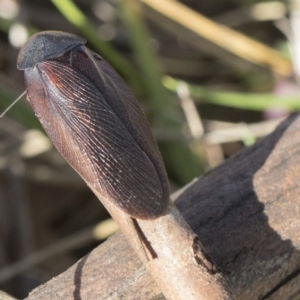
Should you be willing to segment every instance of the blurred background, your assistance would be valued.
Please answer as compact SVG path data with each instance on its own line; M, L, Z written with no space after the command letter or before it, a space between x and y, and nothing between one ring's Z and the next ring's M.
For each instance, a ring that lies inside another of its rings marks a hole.
M216 0L212 1L172 0L57 0L47 1L29 0L25 1L0 0L0 108L3 112L24 90L23 73L16 69L17 56L21 46L34 33L46 30L59 30L79 34L88 40L87 46L103 56L120 74L130 87L146 113L163 156L169 177L172 192L208 171L236 153L272 132L283 119L300 108L299 89L297 82L299 73L299 34L295 28L300 28L299 1ZM18 298L24 298L34 288L62 272L116 231L117 227L101 204L78 176L56 151L44 133L25 96L0 120L0 288Z

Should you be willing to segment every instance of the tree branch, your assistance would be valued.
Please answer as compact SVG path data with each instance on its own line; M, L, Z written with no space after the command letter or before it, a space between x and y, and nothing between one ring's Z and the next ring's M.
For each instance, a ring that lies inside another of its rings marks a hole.
M193 239L193 244L186 251L192 251L198 264L207 271L208 277L197 278L198 283L204 286L211 277L216 276L225 278L236 299L290 299L300 293L300 239L298 233L300 229L300 155L300 117L296 115L287 120L278 127L275 132L260 142L228 160L222 165L190 185L175 198L174 202L181 214L198 237ZM68 270L32 292L27 300L42 299L163 299L159 288L144 266L138 259L121 233L117 234L90 253ZM178 244L168 244L176 251L184 253ZM211 290L211 299L216 299ZM138 224L144 229L146 224ZM198 246L203 250L199 253ZM190 278L191 282L196 278Z

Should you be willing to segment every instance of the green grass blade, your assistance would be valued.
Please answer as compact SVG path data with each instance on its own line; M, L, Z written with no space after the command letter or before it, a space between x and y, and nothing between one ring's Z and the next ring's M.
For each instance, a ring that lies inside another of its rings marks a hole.
M205 103L210 103L234 108L251 110L258 111L263 111L272 108L281 108L293 111L300 109L300 96L283 96L266 93L257 94L249 93L230 92L226 92L212 91L206 88L200 86L189 84L187 83L191 96L198 99L201 99L201 102ZM178 84L180 83L180 81L170 77L165 77L163 80L164 85L171 91L176 92Z

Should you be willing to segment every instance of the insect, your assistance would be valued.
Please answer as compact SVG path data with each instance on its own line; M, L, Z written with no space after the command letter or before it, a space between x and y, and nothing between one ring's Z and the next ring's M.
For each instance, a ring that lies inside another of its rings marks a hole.
M169 191L167 177L162 159L147 120L139 104L127 86L118 74L103 58L86 47L86 40L76 35L68 33L55 31L45 31L32 36L22 48L18 57L17 68L24 71L25 83L29 101L34 111L48 135L60 153L88 184L113 205L117 206L131 217L138 219L154 219L164 214L169 202Z

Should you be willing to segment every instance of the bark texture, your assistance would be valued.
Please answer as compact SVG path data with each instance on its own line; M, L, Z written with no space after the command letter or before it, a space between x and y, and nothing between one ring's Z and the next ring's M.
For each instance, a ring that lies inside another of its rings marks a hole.
M212 262L210 273L224 277L233 294L232 298L247 300L258 299L298 299L300 294L300 147L300 116L294 115L279 126L275 132L261 141L232 158L200 179L192 183L182 191L173 197L174 202L181 214L199 238L191 247L204 249L207 256L207 262ZM118 233L66 271L33 291L27 299L32 300L41 299L164 299L161 290L129 245L122 233ZM203 276L201 284L209 284ZM200 257L198 263L203 262L203 257ZM205 263L206 269L209 263Z

